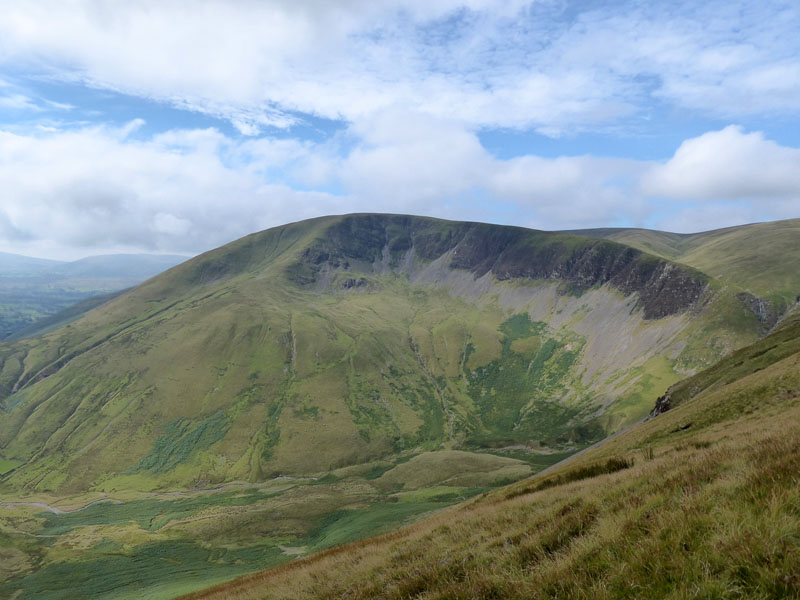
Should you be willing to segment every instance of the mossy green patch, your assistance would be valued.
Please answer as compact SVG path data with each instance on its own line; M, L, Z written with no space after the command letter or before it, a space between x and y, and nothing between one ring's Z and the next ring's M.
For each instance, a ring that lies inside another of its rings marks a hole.
M21 464L21 461L5 460L7 459L0 458L0 476L12 470Z
M283 560L283 552L273 544L238 549L218 548L208 549L189 541L164 541L138 546L127 554L109 554L78 561L53 563L23 578L18 578L0 585L0 592L10 597L16 591L21 591L20 600L70 600L77 598L105 599L132 596L151 599L172 597L173 591L160 593L157 587L149 590L143 589L143 582L180 582L183 592L206 585L215 579L230 578L253 569L255 565L267 566Z
M362 538L381 534L408 520L445 507L454 501L453 496L434 500L401 502L386 502L371 504L368 508L355 510L343 510L328 514L320 521L310 534L310 550L317 551Z
M146 470L157 474L167 472L179 464L185 462L195 452L209 447L224 437L230 425L230 420L223 412L218 412L203 420L195 422L188 419L180 419L168 424L165 428L165 432L154 442L152 452L141 460L134 470Z
M43 535L60 535L76 528L97 525L119 525L135 521L144 530L157 531L172 521L186 518L206 509L217 507L244 506L262 502L267 496L256 490L251 491L227 492L179 497L173 500L144 499L118 504L107 502L95 504L83 510L62 514L44 512L39 515L43 522Z
M568 406L556 401L565 390L582 346L581 340L566 341L552 336L544 323L533 323L527 313L510 317L499 328L505 335L501 357L467 374L468 393L478 407L484 431L473 434L471 441L479 444L488 438L518 441L555 439L566 431L571 420L581 411L577 408Z

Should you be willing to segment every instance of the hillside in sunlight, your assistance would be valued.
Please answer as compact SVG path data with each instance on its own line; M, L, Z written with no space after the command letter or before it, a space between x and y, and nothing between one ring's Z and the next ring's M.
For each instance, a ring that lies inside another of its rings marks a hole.
M607 239L500 226L398 215L359 214L314 219L259 232L185 262L86 312L55 321L44 335L0 344L0 581L26 598L167 598L398 527L536 473L647 417L659 396L685 401L677 383L760 338L779 318L760 309L780 288L765 288L763 299L745 285L727 282L696 268Z

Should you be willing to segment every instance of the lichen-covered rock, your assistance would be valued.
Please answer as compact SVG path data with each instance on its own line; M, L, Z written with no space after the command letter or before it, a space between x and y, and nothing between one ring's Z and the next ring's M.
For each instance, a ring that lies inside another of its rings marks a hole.
M767 300L758 297L745 291L736 295L737 299L749 309L758 319L762 324L765 332L774 327L779 318L778 312L772 304Z

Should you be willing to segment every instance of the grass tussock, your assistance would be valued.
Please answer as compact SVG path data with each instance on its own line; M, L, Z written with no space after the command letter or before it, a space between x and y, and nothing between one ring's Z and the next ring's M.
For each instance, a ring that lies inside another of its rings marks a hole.
M526 486L517 486L506 492L505 498L508 499L572 482L595 477L600 475L614 473L621 470L629 468L634 465L634 460L622 457L612 457L604 461L595 463L565 471L565 472L541 480L537 480Z
M659 446L647 459L635 463L628 457L568 466L532 486L530 480L449 510L402 531L333 550L244 578L186 598L235 600L293 598L381 599L560 598L581 599L644 598L800 598L800 407L795 405L784 413L736 421L705 435L702 440L686 439Z

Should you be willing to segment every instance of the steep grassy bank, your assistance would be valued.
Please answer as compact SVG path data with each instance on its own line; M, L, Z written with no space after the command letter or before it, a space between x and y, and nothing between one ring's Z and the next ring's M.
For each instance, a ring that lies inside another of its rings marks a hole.
M704 373L694 379L695 386L705 380L707 387L663 414L620 435L545 474L493 492L393 534L336 549L277 568L252 575L187 598L238 600L276 598L668 598L787 598L800 596L800 399L800 322L786 323L783 340L768 338L742 354L761 352L759 364L743 370L736 359L720 365L715 374ZM795 351L786 353L783 344L792 344Z

